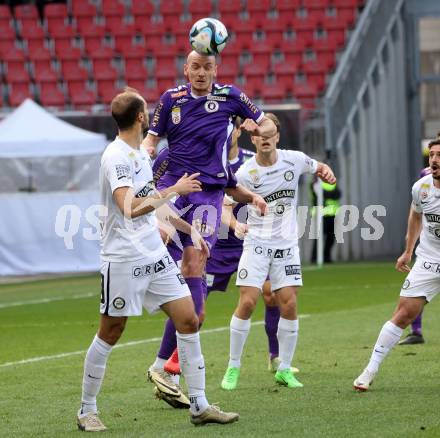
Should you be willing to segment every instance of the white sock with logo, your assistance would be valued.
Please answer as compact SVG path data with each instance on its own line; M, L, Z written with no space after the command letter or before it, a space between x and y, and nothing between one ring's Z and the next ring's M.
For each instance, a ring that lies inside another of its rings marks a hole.
M248 336L250 330L251 320L243 320L233 315L231 319L230 326L230 357L228 367L240 368L241 364L241 358L243 351L244 346Z
M392 322L391 321L387 321L382 328L380 332L372 353L370 360L367 366L367 370L372 373L376 373L378 370L380 365L393 347L397 344L403 332L403 330Z
M89 412L97 412L96 399L101 387L105 372L106 364L109 355L112 349L112 346L108 344L96 335L93 340L87 352L84 363L84 369L82 390L81 407L80 414L86 414Z
M209 405L205 395L205 368L204 359L201 350L199 333L183 334L176 332L180 367L188 388L188 394L190 401L190 410L193 415L200 415Z
M278 368L279 372L285 369L290 369L296 347L298 336L298 320L290 320L280 317L278 324L277 336L279 344L279 354L280 364Z

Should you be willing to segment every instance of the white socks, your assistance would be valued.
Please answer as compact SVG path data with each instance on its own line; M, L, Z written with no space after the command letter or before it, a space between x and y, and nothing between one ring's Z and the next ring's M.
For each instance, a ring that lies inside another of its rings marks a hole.
M84 370L82 391L81 408L80 414L85 414L89 412L97 412L96 399L97 395L99 392L105 372L106 364L108 357L113 347L105 342L96 335L86 354L84 365Z
M298 335L298 320L290 320L280 317L279 321L278 326L277 336L279 344L279 354L280 364L278 368L279 372L285 369L290 369L296 347Z
M239 368L241 364L241 358L244 346L249 333L251 323L251 319L245 320L240 319L233 315L231 319L230 326L230 359L227 367Z
M187 334L183 334L176 332L180 366L188 388L188 393L190 401L190 410L193 415L200 415L209 405L205 395L205 368L204 359L201 352L200 340L199 333Z
M390 321L387 321L382 328L380 332L372 353L370 360L367 366L367 370L372 373L376 373L378 370L380 365L385 358L388 354L391 349L397 344L403 332L403 330Z
M155 361L151 367L151 368L155 369L159 369L163 370L166 362L166 360L158 357L156 357Z

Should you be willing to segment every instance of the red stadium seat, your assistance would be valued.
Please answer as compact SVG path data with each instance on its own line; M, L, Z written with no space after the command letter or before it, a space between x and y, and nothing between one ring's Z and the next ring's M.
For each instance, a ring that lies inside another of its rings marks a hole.
M44 14L45 18L49 20L53 18L62 18L64 19L68 17L68 13L67 4L59 3L48 3L50 4L45 4L44 9Z
M88 109L91 106L97 103L97 96L95 92L91 90L85 88L80 91L70 95L70 99L74 107L78 109L84 108Z
M95 17L97 14L97 7L93 4L87 0L75 0L71 2L72 11L72 15L77 18L80 17Z
M47 63L49 63L52 57L50 51L46 47L42 46L40 47L35 47L29 48L28 46L28 56L31 61L37 61Z
M36 4L29 3L27 4L20 4L15 6L14 9L14 14L17 19L33 20L36 21L39 19L38 11L35 5Z
M294 89L294 93L295 97L299 100L306 99L315 99L318 95L318 91L317 87L313 84L307 82L303 82L301 83L295 83Z
M143 43L139 44L133 43L125 48L124 49L122 53L122 56L126 59L140 59L144 58L147 54L147 49L144 41Z
M123 21L123 17L115 16L106 19L106 23L105 27L107 32L112 34L114 36L134 36L137 32L135 24L128 24Z
M293 79L295 75L302 67L300 60L298 59L297 63L287 62L282 62L278 63L273 66L273 72L276 74L277 78L282 80L286 77Z
M3 25L2 26L0 34L0 41L5 40L13 40L16 38L16 34L15 31L8 22Z
M277 103L281 102L287 97L287 93L277 84L272 84L270 85L265 85L263 89L262 90L262 95L261 93L263 100L267 103Z
M2 60L7 62L11 62L24 63L25 61L25 56L22 50L16 47L12 46L11 48L3 51L2 54Z
M184 13L184 8L183 1L181 0L175 0L173 1L161 1L160 4L159 9L160 13L163 17L164 21L167 21L168 17L171 16L179 16Z
M65 103L65 97L62 91L58 87L56 82L47 82L39 85L40 91L39 96L40 96L39 100L43 106L54 107L64 107Z
M23 39L44 39L45 37L45 32L42 26L36 21L30 21L26 23L23 23L17 20L18 26L19 24L20 31L19 31Z
M123 17L125 14L125 5L117 0L102 0L101 3L101 9L102 15L106 17L117 16Z
M55 52L58 57L62 60L77 60L81 59L81 50L77 47L70 47L71 41L70 39L64 40L57 39L55 42Z
M24 65L25 64L14 62L9 63L5 63L5 78L7 82L12 83L30 83L30 78L29 74Z
M142 62L136 62L139 60L132 59L130 60L126 60L125 67L125 72L124 77L128 82L134 80L145 80L148 76L147 70Z
M355 8L358 6L358 0L332 0L333 7L334 6L338 8L340 7Z
M67 61L69 62L61 62L61 72L64 80L69 81L84 81L88 79L89 75L88 71L84 68L80 66L78 62L72 61L73 62Z
M263 82L265 76L268 72L268 65L265 65L252 63L244 66L243 67L243 73L247 79L251 77L259 77Z
M192 17L192 21L194 22L199 19L212 16L213 8L210 0L190 0L189 2L188 9Z
M8 52L13 51L16 49L15 40L13 39L9 40L9 39L4 40L0 39L0 59L4 58L3 57L3 54Z
M7 4L0 4L0 20L5 21L7 21L12 20L12 16L10 8Z
M292 11L302 6L303 0L276 0L275 5L276 8L279 12L281 14L287 11Z
M156 45L161 43L164 27L162 23L154 22L147 20L143 17L135 17L135 24L138 32L144 36L145 42L147 49L152 50Z
M47 28L48 32L52 37L57 38L59 37L64 38L74 38L77 34L75 27L71 24L65 23L64 20L55 20L47 22Z
M120 89L116 87L116 85L114 81L102 81L104 82L97 81L97 87L98 95L100 99L101 103L108 104L110 104L112 100L115 96L117 94L121 91Z
M112 47L103 45L101 40L93 38L84 40L84 43L86 52L91 59L108 59L108 60L112 59L115 53Z
M33 64L34 76L36 82L52 82L52 83L57 81L59 77L58 73L52 67L50 63L37 62Z
M150 18L153 14L154 10L153 5L150 0L132 0L131 3L131 13L136 17L141 17L146 18L150 21Z
M14 84L9 84L9 94L8 92L9 102L10 106L14 107L18 106L27 98L34 98L31 94L29 84L27 83L16 83Z
M319 9L324 10L331 5L332 1L333 0L306 0L308 1L304 4L307 8L308 9Z
M100 23L100 24L95 23L93 19L87 17L83 20L77 20L77 30L80 35L84 38L93 37L97 38L101 38L105 36L106 32L105 25Z
M95 60L93 63L93 72L95 80L110 80L114 81L118 78L119 74L118 72L112 64L110 60L106 60Z

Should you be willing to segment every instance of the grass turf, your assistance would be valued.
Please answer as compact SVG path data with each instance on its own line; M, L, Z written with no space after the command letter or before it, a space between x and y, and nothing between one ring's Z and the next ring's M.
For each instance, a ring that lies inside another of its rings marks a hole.
M228 324L237 299L235 288L231 285L229 294L211 294L207 304L207 318L201 340L206 362L208 399L225 409L240 411L240 421L233 425L196 428L189 423L187 412L174 410L164 403L154 400L151 385L145 382L145 370L154 358L162 331L164 318L161 314L130 319L120 344L112 353L98 403L105 423L110 429L105 435L175 437L188 433L195 436L303 436L310 437L381 436L440 436L439 362L440 322L436 316L440 304L436 300L426 308L424 319L425 345L397 347L384 364L371 390L363 394L352 391L352 382L366 364L379 330L392 313L403 278L389 262L372 264L334 265L304 272L305 285L299 296L300 331L295 363L301 370L298 378L306 387L294 390L274 385L272 374L267 371L267 343L263 326L257 324L252 327L245 350L239 387L235 392L221 391L219 385L227 363L229 343ZM0 378L2 393L0 400L0 436L61 436L78 433L74 422L79 400L84 353L97 329L100 285L98 276L49 280L0 286ZM254 323L264 318L261 302L253 318ZM42 357L40 361L21 363L16 362ZM75 352L55 359L49 356Z

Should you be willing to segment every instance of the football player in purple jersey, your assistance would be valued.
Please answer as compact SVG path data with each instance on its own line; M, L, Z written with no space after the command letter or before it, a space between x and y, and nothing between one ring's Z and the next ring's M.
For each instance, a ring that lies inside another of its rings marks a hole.
M162 137L166 135L169 145L169 160L167 170L158 183L158 188L168 187L185 174L201 173L198 179L202 184L202 191L195 196L179 196L174 205L181 213L182 218L197 228L211 249L215 242L221 218L222 203L225 191L238 202L254 204L263 215L266 209L266 204L264 200L237 184L228 164L227 155L235 119L238 115L244 120L239 129L251 135L257 135L265 138L273 136L276 132L276 127L246 95L234 86L214 83L217 72L216 60L214 56L203 56L194 51L188 55L184 70L189 83L167 90L162 96L154 112L146 139L143 144L148 149L154 148ZM196 313L201 314L203 300L203 278L206 262L206 256L202 256L194 247L192 241L183 235L179 235L183 248L181 270L191 291L196 308ZM157 385L166 360L157 357L149 373L150 379Z

